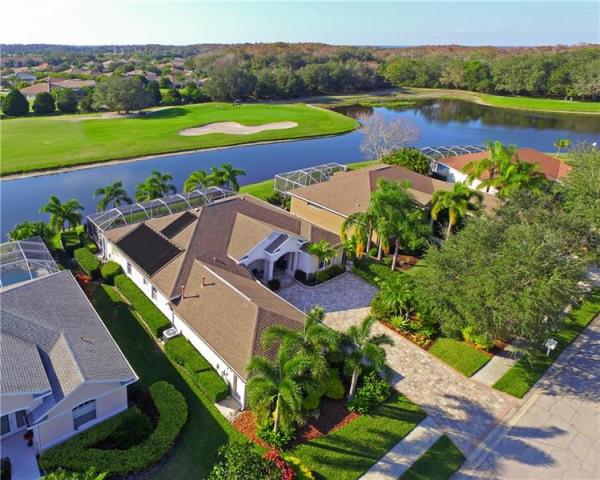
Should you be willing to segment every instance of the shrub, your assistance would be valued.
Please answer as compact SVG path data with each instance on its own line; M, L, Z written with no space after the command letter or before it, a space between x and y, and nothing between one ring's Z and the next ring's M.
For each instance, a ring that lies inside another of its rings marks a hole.
M5 457L0 459L0 480L11 480L12 472L12 468L11 461L9 457Z
M314 476L310 469L303 464L301 460L297 457L289 455L284 455L283 458L295 471L297 480L315 480Z
M101 276L108 284L113 285L114 283L114 278L118 275L122 273L121 266L117 263L113 261L107 261L101 268L100 272Z
M111 475L126 475L146 469L154 464L164 456L173 445L187 419L188 410L185 398L170 383L160 381L154 384L149 388L159 416L158 422L155 429L146 440L125 450L103 450L93 447L116 433L123 423L123 417L131 414L125 412L114 417L77 435L64 443L43 453L40 459L40 465L46 472L62 468L73 471L85 471L90 465L94 465L99 471L107 471Z
M382 160L383 163L390 165L398 165L427 176L430 172L430 161L428 157L419 150L414 148L401 148L386 156Z
M271 446L276 448L281 449L294 439L296 438L296 431L293 427L280 425L279 429L275 432L273 429L273 422L266 422L257 426L257 436Z
M339 370L335 369L331 371L330 375L325 384L325 390L324 395L328 398L334 400L339 400L343 398L345 393L345 388L340 377Z
M27 100L23 94L19 90L15 89L7 94L3 99L2 104L2 108L5 115L10 116L20 116L27 115L29 111L29 104Z
M222 446L219 450L219 460L209 475L208 480L229 480L233 479L246 480L276 480L278 472L275 465L260 455L251 443L232 442Z
M296 480L296 472L288 462L281 457L280 453L276 450L271 450L265 454L265 458L269 461L273 463L280 472L280 480Z
M376 247L372 247L368 252L369 256L373 257L377 257L378 252L378 248Z
M322 283L344 272L345 270L344 266L336 264L326 269L319 271L318 276L318 282ZM307 284L305 285L313 286L317 284L317 277L315 273L309 273L299 270L295 271L295 278L302 283Z
M90 238L87 234L84 233L80 235L81 245L82 243L83 247L87 248L94 254L98 252L98 248L97 246Z
M107 438L92 447L104 450L118 449L123 450L128 449L138 444L147 439L153 430L152 422L149 417L143 414L138 407L134 406L121 415L121 421L119 425L111 435Z
M148 328L154 336L159 337L163 331L171 326L170 322L141 290L124 274L119 274L114 279L115 285L121 293L129 302L132 306L134 310L142 319Z
M85 248L79 248L74 251L74 257L80 267L85 273L91 277L95 277L97 273L100 266L100 261L89 249Z
M325 385L317 385L308 390L306 397L302 400L302 410L309 412L317 410L319 407L321 399L325 392Z
M354 397L348 404L348 409L353 412L366 413L375 407L379 406L389 398L391 393L391 388L390 384L379 376L376 372L373 371L364 376L362 386L358 388Z
M20 240L24 240L35 236L39 236L46 240L52 237L54 234L53 230L43 221L36 222L24 221L24 222L17 224L7 235L10 241Z
M63 232L61 235L61 241L64 248L67 252L70 252L77 248L81 246L81 242L78 234L74 231L67 232Z
M55 112L55 103L54 99L50 93L46 92L43 92L36 95L35 99L32 106L33 109L36 114L49 114Z
M167 355L172 361L186 369L200 389L209 399L215 403L226 398L229 394L229 389L227 384L212 367L208 362L193 346L188 340L181 336L168 340L165 346L165 351Z
M493 341L484 335L479 335L474 333L474 327L470 325L462 329L461 333L465 341L471 342L472 343L479 348L486 350L490 349L494 346Z
M64 88L59 89L54 91L54 96L56 100L56 106L61 113L75 113L77 110L77 98L73 90Z

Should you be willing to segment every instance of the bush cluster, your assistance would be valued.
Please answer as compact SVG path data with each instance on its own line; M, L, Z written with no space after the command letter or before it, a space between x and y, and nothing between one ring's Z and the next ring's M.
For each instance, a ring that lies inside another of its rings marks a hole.
M346 271L343 265L336 264L328 268L320 271L319 270L318 276L314 273L307 273L298 269L295 273L295 278L306 285L313 286L317 284L317 279L319 284L324 282Z
M314 476L310 469L303 464L301 460L297 457L289 455L284 455L283 458L295 471L297 480L315 480Z
M114 277L114 281L115 285L121 293L129 302L142 319L148 328L154 336L159 337L165 329L170 327L170 322L141 290L125 274L121 274Z
M271 446L280 449L284 448L288 443L295 439L297 433L294 427L288 426L280 425L277 431L273 431L273 422L265 422L257 426L257 436Z
M372 409L380 405L390 397L391 392L391 388L390 384L379 376L376 372L373 371L363 377L362 385L357 390L355 395L348 404L348 409L353 412L363 413L367 413Z
M79 434L66 442L43 453L40 459L40 464L44 471L50 471L62 468L73 471L85 471L90 465L94 465L99 471L105 471L112 475L126 475L147 469L163 457L173 445L187 419L188 409L184 396L170 384L162 381L154 384L150 387L150 392L159 415L158 423L149 437L140 443L124 450L114 449L105 451L94 447L110 437L122 426L124 420L130 417L131 413L125 412Z
M226 398L229 394L229 389L227 384L212 367L208 362L193 346L188 340L181 336L168 340L165 346L165 352L170 359L187 370L202 392L213 402L217 402Z
M122 273L122 270L119 264L113 261L108 261L101 267L100 272L101 276L108 284L113 285L114 283L114 278L118 275Z
M88 249L83 247L74 250L73 254L76 261L82 270L88 275L93 278L95 277L101 264L100 260Z
M233 479L256 480L277 480L279 472L274 464L261 456L255 447L251 443L232 442L222 446L219 450L219 460L209 475L208 480L229 480Z
M81 241L79 236L77 232L73 231L68 231L70 232L65 232L61 233L61 241L65 250L69 252L73 251L75 248L79 248L81 245Z
M93 254L97 253L98 249L97 245L93 242L87 234L84 233L80 235L81 245L82 243L83 247L88 248Z
M479 334L475 334L473 326L470 325L460 330L464 340L472 343L479 348L486 350L490 350L494 345L493 340L489 338L485 335Z

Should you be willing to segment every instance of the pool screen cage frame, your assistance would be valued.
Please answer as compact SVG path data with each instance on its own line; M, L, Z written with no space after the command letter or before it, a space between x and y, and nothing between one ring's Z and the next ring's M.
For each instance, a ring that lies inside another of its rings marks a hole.
M274 188L277 192L285 195L290 190L328 181L333 174L339 172L345 172L349 169L346 165L338 163L326 163L328 164L319 165L282 173L275 175Z
M227 188L213 186L205 189L199 189L184 193L178 193L147 201L117 206L110 209L95 213L87 216L86 229L88 234L97 244L101 244L101 235L104 231L149 220L155 218L206 206L225 198L239 194Z
M29 275L29 279L34 279L43 276L58 272L59 268L41 237L36 236L23 240L12 241L0 243L0 269L2 272L13 269L17 269L21 270ZM2 275L0 275L0 288L15 283L13 282L3 285Z

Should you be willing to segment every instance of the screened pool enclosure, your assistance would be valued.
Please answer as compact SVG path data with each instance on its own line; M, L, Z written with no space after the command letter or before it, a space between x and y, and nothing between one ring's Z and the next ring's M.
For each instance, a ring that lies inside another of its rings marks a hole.
M25 281L51 274L59 271L58 267L43 241L40 237L33 237L26 240L13 241L0 244L0 288Z

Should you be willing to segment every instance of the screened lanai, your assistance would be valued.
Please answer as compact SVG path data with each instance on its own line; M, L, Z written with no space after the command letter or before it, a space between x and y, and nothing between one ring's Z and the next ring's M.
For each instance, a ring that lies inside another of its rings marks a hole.
M207 205L237 193L222 187L211 187L204 189L200 189L185 193L179 193L143 202L136 202L129 205L123 205L89 215L87 219L87 230L90 237L99 243L99 235L105 231L122 226L140 222L150 219L183 211Z
M334 173L342 171L343 172L347 171L347 166L339 163L330 163L277 174L275 177L274 189L277 191L284 194L293 189L327 181Z
M7 242L0 244L0 288L54 273L59 271L58 267L43 241L40 237L33 237L26 240Z

